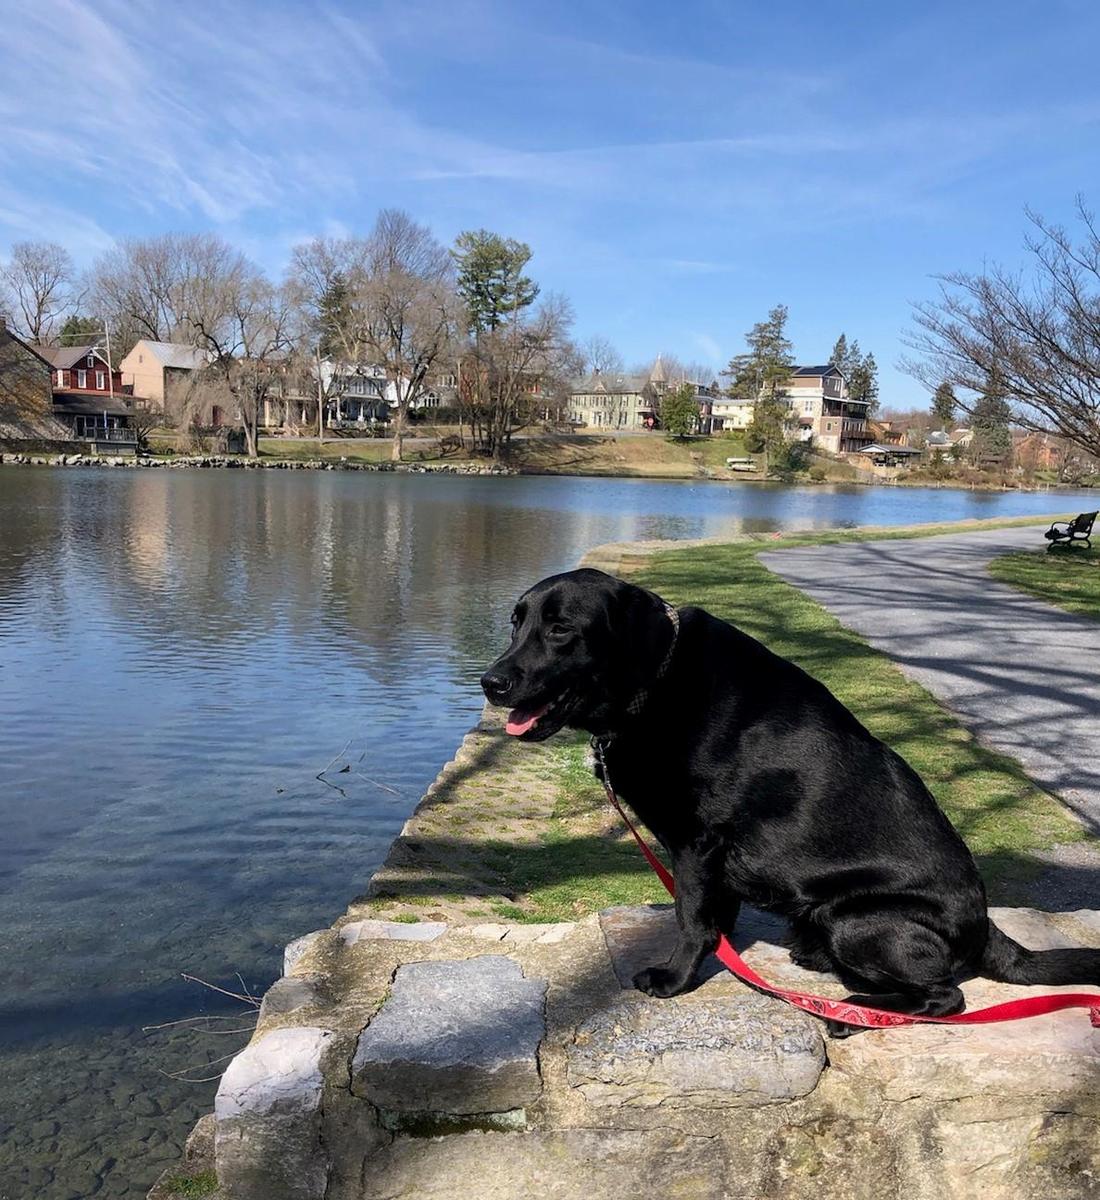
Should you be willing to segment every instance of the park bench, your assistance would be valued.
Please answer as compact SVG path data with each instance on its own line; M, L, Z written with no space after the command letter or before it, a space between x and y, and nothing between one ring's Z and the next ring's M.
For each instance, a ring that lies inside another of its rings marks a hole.
M1098 513L1094 511L1089 513L1081 513L1071 521L1054 522L1051 527L1044 535L1050 542L1049 550L1060 544L1071 544L1075 542L1083 542L1087 548L1091 549L1091 542L1090 537L1093 525Z
M440 451L441 455L446 455L449 453L456 453L464 448L464 443L463 438L459 435L448 435L440 438Z

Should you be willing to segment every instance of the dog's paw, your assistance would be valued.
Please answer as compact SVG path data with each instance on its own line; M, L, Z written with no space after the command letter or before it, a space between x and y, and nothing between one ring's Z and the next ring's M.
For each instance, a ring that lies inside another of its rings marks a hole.
M644 993L657 998L668 998L677 994L685 989L685 982L679 974L663 966L653 966L637 973L633 979L634 986Z
M865 1027L853 1025L829 1019L825 1019L825 1024L828 1038L835 1040L841 1040L867 1031Z

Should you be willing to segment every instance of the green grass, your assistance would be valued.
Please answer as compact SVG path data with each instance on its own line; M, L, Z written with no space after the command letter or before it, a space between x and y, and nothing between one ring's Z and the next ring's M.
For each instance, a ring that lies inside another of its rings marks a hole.
M1087 836L1052 796L1036 786L1012 760L980 745L923 687L906 678L890 659L840 624L826 609L766 569L758 560L759 543L664 551L648 561L636 579L676 604L697 604L740 627L823 682L875 734L905 758L921 776L980 861L988 880L1004 883L1029 872L1029 852ZM772 545L863 539L885 535L862 533L786 539Z
M1100 620L1100 550L1069 546L1051 551L1019 551L1002 556L990 562L989 571L997 580L1071 612Z
M211 1196L216 1190L218 1185L216 1175L213 1170L205 1170L194 1176L176 1175L164 1180L162 1186L178 1196L187 1198Z

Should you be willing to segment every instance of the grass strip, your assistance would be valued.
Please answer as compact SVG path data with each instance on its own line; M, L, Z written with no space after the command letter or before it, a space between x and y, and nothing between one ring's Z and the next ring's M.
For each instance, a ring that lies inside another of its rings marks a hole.
M989 573L999 581L1062 609L1100 621L1100 549L1086 549L1082 547L1065 547L1051 551L1018 551L998 557L989 564Z

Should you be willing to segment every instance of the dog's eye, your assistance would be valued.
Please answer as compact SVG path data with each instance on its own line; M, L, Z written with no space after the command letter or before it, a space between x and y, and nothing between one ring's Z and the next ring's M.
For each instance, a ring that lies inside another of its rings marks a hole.
M557 640L561 640L570 636L572 631L567 626L560 624L551 624L546 631L547 636Z

